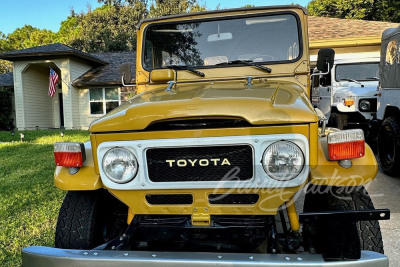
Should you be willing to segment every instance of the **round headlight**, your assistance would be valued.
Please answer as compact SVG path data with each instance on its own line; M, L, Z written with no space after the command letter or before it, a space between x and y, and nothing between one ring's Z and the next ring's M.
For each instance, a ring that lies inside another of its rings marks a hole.
M112 181L116 183L126 183L132 180L136 176L138 169L138 163L136 158L134 154L130 151L128 149L115 147L109 150L105 153L103 160L103 169L107 177Z
M298 176L301 172L303 168L304 164L304 156L301 149L297 145L292 142L288 141L278 141L268 146L263 155L262 164L265 171L268 175L274 179L281 181L291 180Z
M363 111L367 111L371 109L371 105L370 101L366 100L361 100L359 104L360 109Z

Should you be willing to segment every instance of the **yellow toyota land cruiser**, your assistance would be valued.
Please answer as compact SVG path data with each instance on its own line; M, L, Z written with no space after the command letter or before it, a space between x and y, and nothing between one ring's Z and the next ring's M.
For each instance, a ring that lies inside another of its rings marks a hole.
M361 130L342 131L325 128L326 120L310 103L310 63L309 59L306 10L299 6L276 6L212 11L143 20L138 27L136 74L135 83L139 94L92 124L90 143L55 143L54 150L56 163L55 186L67 192L60 211L55 236L55 248L39 247L26 247L22 254L24 266L197 266L303 266L316 265L343 266L387 266L378 220L390 218L388 209L375 210L363 185L376 178L377 164ZM320 50L317 66L321 75L330 71L334 57L333 49ZM129 73L123 73L123 83L129 83Z

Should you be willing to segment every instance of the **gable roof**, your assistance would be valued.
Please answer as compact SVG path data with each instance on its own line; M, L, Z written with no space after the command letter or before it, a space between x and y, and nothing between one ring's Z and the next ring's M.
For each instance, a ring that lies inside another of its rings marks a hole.
M83 60L88 61L97 65L103 65L107 63L98 58L74 48L60 43L55 43L53 44L38 46L34 47L20 50L13 51L0 54L0 59L8 60L11 61L15 61L31 59L43 59L43 57L48 57L55 58L69 56L75 57Z
M0 74L0 87L12 87L14 86L13 81L13 73L11 72L7 72L9 73Z
M132 80L135 80L136 62L136 51L131 51L129 52L118 52L110 53L112 52L98 53L90 53L90 55L108 63L107 65L97 67L90 70L75 80L72 84L73 86L78 87L96 86L105 85L121 85L121 78L119 70L121 65L126 64L130 64L131 70Z

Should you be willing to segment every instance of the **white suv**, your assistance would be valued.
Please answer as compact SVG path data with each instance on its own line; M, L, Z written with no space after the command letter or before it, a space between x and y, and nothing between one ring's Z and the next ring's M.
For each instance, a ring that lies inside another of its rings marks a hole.
M312 102L314 106L320 109L329 120L327 125L340 129L367 126L369 121L375 118L377 109L377 99L379 78L379 58L375 57L370 58L344 59L336 60L330 74L323 76L321 75L313 76L312 97Z

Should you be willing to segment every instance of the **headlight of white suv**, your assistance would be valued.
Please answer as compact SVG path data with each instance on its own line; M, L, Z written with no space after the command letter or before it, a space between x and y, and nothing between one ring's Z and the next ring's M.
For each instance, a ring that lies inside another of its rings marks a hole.
M298 176L301 172L304 166L304 156L302 151L297 145L292 142L288 141L278 141L268 146L264 153L262 160L262 164L265 171L272 178L280 181L284 181L291 180Z
M112 148L105 153L102 163L104 172L108 178L112 181L116 183L126 183L132 180L137 175L138 167L138 162L134 154L129 150L124 148L116 147L117 148Z

